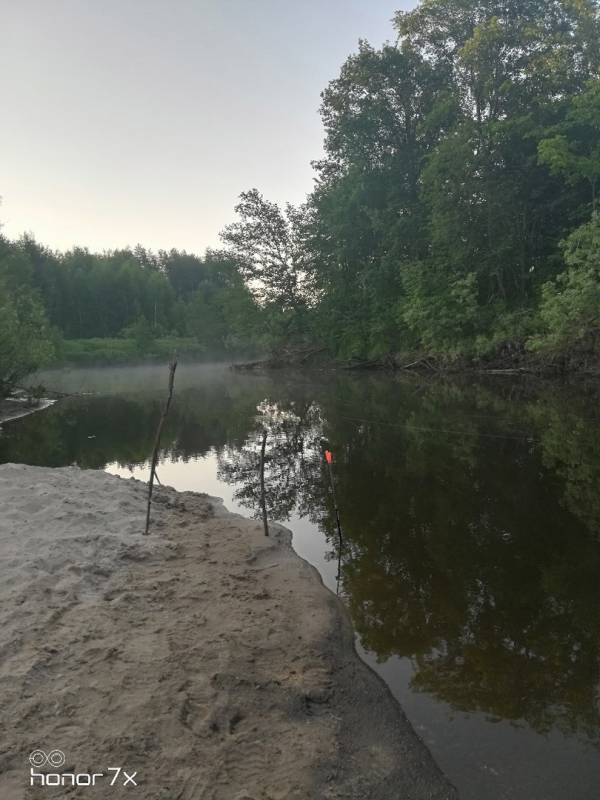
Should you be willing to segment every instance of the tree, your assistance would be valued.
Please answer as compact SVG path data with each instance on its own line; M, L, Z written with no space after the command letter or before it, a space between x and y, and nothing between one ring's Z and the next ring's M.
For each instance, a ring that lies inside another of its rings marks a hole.
M276 204L265 200L256 188L240 194L240 201L235 207L239 220L225 227L220 236L228 249L228 253L235 261L241 274L254 295L262 304L271 304L284 313L307 307L312 301L312 266L310 253L304 246L304 228L305 210L287 204L283 210Z
M425 58L446 71L450 80L457 86L464 112L481 124L535 108L574 92L596 72L600 47L598 36L598 7L595 0L572 2L555 0L423 0L414 10L396 13L395 24L402 41L409 44Z
M29 283L32 270L30 262L21 250L0 237L0 397L4 397L27 375L50 361L54 353L53 336L41 303Z
M316 164L318 181L311 198L310 245L315 252L316 278L323 296L317 327L335 351L345 356L379 354L401 346L403 333L395 310L402 293L402 266L426 255L427 247L425 209L420 195L421 173L428 156L455 116L456 106L451 89L431 66L410 48L385 47L378 51L361 41L358 53L346 60L338 79L332 81L324 92L321 110L326 134L324 159Z

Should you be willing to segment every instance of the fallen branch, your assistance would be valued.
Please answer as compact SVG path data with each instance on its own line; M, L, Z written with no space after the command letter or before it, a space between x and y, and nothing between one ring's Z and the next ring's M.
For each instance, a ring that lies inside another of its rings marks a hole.
M384 363L379 359L361 360L357 359L350 362L343 366L342 368L347 370L368 369L376 369L384 367Z
M326 351L325 347L311 347L302 348L294 347L283 348L262 359L249 362L235 363L231 368L235 370L276 369L306 364L310 359L319 354Z
M489 374L506 375L525 374L529 374L535 371L526 368L520 367L519 368L487 369L481 369L478 371L482 374Z
M237 363L230 365L232 369L241 371L264 367L268 362L266 359L256 360L257 361Z
M310 358L316 355L325 351L326 349L324 346L319 348L312 348L307 351L303 356L299 357L298 363L304 363Z
M408 370L412 368L420 365L424 363L424 359L421 358L407 364L401 365L398 366L398 369L403 370Z
M32 395L32 390L36 391L36 400L39 393L39 399L61 399L71 397L81 397L94 395L96 392L63 392L42 386L36 387L29 387L15 384L14 389L18 390L28 397Z

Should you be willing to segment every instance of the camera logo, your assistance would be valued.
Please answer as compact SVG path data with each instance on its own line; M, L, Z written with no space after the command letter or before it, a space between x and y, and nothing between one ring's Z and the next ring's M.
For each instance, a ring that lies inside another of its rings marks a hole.
M47 755L43 750L35 749L29 756L29 762L34 767L39 768L47 764L52 767L57 768L62 766L65 764L66 758L64 752L58 749L51 750Z
M86 773L49 771L35 772L46 765L57 770L65 764L66 758L64 752L59 749L53 749L47 753L40 749L35 749L30 754L28 759L31 766L30 771L30 786L73 786L82 787L95 786L104 779L110 779L109 787L128 786L138 787L136 780L137 771L129 772L121 767L107 767L106 772Z

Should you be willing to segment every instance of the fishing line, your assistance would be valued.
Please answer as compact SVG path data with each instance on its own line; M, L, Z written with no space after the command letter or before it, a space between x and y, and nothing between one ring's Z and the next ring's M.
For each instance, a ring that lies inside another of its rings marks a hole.
M519 441L526 441L532 443L538 443L540 440L526 434L522 436L513 436L505 434L495 434L464 430L435 428L416 426L409 423L396 423L384 421L344 415L338 414L338 418L352 421L384 426L425 432L440 433L455 435L465 435L497 439L505 439Z

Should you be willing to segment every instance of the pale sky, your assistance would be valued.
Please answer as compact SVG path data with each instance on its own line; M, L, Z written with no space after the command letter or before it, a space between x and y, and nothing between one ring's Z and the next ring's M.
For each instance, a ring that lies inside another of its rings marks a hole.
M273 201L299 203L312 188L313 174L309 163L322 153L322 129L319 115L320 93L363 37L376 46L395 37L390 20L395 10L415 4L407 0L29 0L0 0L2 43L0 50L0 101L3 114L0 129L0 222L9 238L28 230L51 248L67 249L75 244L99 250L141 243L153 249L175 247L201 253L208 246L218 246L218 231L234 218L233 207L240 192L255 186Z

